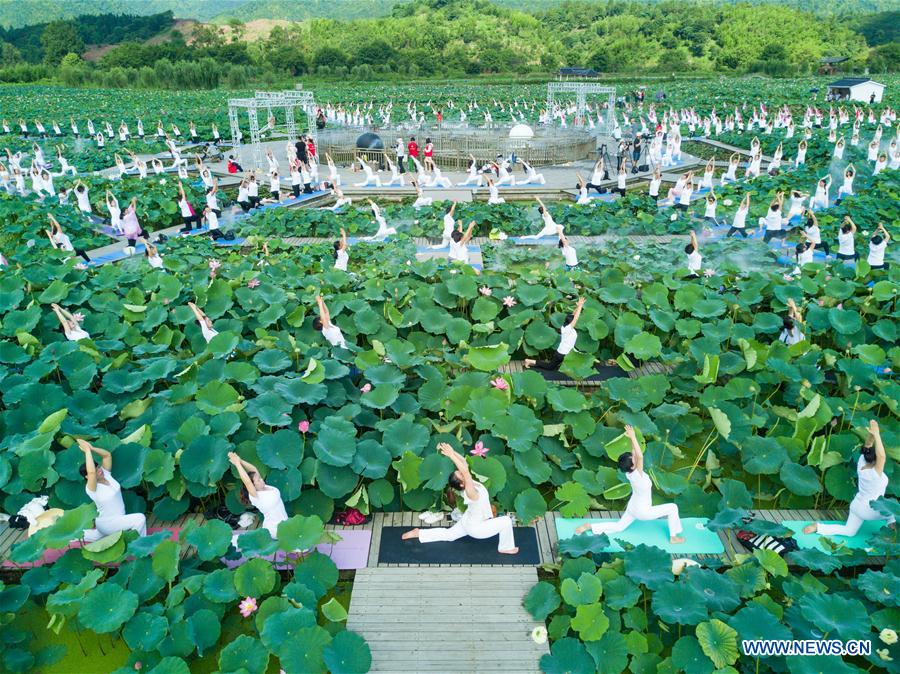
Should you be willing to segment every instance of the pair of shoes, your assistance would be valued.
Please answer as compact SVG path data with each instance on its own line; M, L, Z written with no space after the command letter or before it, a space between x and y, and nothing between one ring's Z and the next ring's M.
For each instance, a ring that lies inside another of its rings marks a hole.
M425 523L430 525L435 524L443 520L445 516L444 513L438 512L427 511L419 514L419 519Z

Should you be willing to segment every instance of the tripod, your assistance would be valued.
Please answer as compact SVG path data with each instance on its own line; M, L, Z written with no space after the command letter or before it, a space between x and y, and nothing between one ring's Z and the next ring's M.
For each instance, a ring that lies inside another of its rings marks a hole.
M631 174L637 174L640 170L640 166L649 164L648 157L648 144L645 142L641 144L639 153L636 159L633 150L630 154L631 162Z

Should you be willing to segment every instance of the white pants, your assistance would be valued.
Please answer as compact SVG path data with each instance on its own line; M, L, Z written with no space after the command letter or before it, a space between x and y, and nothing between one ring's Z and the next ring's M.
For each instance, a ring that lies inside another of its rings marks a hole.
M375 185L377 187L381 187L381 181L379 177L373 174L368 173L364 182L355 184L356 187L366 187L371 185Z
M418 197L416 201L414 202L413 207L417 209L421 207L431 206L433 202L433 197L426 197Z
M389 182L385 183L385 186L392 186L396 184L402 187L405 185L405 179L403 175L399 173L395 175L393 173Z
M480 174L473 176L471 175L467 176L466 180L458 184L457 186L468 186L474 184L478 187L483 187L483 176Z
M682 528L677 505L672 502L643 509L627 510L620 519L591 525L591 531L595 534L605 534L622 532L636 520L641 521L654 520L667 517L670 537L681 533Z
M426 543L444 541L454 541L466 536L478 539L490 538L499 534L498 551L505 551L513 549L515 545L512 521L508 515L504 515L479 522L467 522L463 519L449 528L423 528L419 530L419 542Z
M429 186L436 188L447 188L452 187L452 182L446 176L442 176L439 178L435 178L430 182Z
M532 175L528 175L524 181L520 181L517 185L522 185L537 184L544 185L546 181L543 174L536 174Z
M853 536L858 532L862 525L863 521L886 520L889 525L894 522L894 517L887 517L871 508L867 503L854 499L851 503L848 518L846 524L833 524L819 523L817 526L817 533L826 536Z
M83 537L85 542L92 542L120 531L134 530L139 532L142 537L147 535L145 514L139 513L95 519L95 528L91 529L85 530Z
M514 176L510 174L502 177L495 181L495 186L499 187L507 184L511 186L515 186L516 184Z

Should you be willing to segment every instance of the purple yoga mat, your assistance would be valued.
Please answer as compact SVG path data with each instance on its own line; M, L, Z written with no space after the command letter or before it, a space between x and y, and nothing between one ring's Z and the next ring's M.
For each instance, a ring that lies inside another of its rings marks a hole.
M339 570L366 568L371 540L371 530L338 530L335 532L343 539L335 543L322 543L315 547L317 551L331 558ZM303 557L297 553L288 553L279 551L272 555L268 555L263 558L274 561L276 569L291 569ZM247 556L232 560L222 559L226 566L233 569L248 561ZM234 531L235 534L245 533L242 531Z

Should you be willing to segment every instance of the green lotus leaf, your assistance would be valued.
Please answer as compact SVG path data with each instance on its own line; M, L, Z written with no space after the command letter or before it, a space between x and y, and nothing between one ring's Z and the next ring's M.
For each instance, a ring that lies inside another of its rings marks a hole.
M576 639L569 637L565 637L555 642L551 647L551 652L541 656L540 663L541 671L545 674L595 674L596 666L593 659L586 650L584 645Z
M319 459L325 463L337 467L350 465L356 450L356 430L352 423L341 417L331 416L326 418L320 427L313 445L314 452Z
M234 573L234 587L240 596L258 598L272 591L275 586L277 576L270 561L259 558L254 558L247 561L237 568Z
M582 573L578 579L567 578L563 580L560 586L560 594L568 606L579 606L598 602L603 590L603 583L598 577L591 573Z
M651 358L660 356L661 352L661 343L659 338L647 332L640 332L629 339L624 345L625 351L642 360L646 360Z
M533 488L530 488L518 493L515 499L515 509L518 519L523 522L530 522L537 518L546 514L547 510L547 505L544 498L538 490Z
M508 351L508 345L502 342L492 346L487 346L469 347L465 357L466 362L474 368L481 371L492 372L496 370L510 361L510 355Z
M270 435L262 435L257 442L257 452L261 460L268 466L277 470L282 470L299 466L303 456L303 441L299 433L294 430L281 429Z
M139 603L137 595L113 583L103 583L86 594L82 600L78 612L78 617L81 624L99 634L109 633L118 629L135 614Z
M128 621L123 630L123 637L130 648L134 651L144 651L153 652L168 632L169 623L166 617L150 613L146 611L139 611Z
M315 593L316 597L321 597L338 583L339 572L334 562L327 556L317 552L313 552L305 557L295 570L294 575L295 581L304 585Z
M628 578L624 576L617 576L613 579L605 582L603 588L604 600L607 606L617 610L628 607L635 606L641 594L640 588Z
M818 475L815 469L810 466L806 466L787 461L782 466L779 473L782 482L792 493L802 496L810 496L815 494L821 492L822 488Z
M380 410L391 406L398 398L401 389L398 386L389 384L376 385L368 392L361 395L360 399L360 403L365 406Z
M187 663L181 658L173 656L168 656L162 658L152 669L148 670L148 674L190 674L190 669Z
M197 483L207 485L215 485L225 473L229 464L227 455L231 448L230 443L219 437L203 435L192 441L183 452L179 460L179 466L185 478Z
M189 532L186 537L186 541L197 548L197 555L201 560L208 561L220 557L226 553L231 543L232 531L228 524L220 520L213 519L207 521L204 525Z
M862 327L862 321L858 312L853 310L833 308L828 310L828 320L830 325L839 333L845 335L851 335L860 331Z
M596 535L589 533L576 535L559 542L559 549L560 553L574 557L599 554L603 553L610 545L609 537L606 534Z
M742 443L741 454L744 467L748 472L756 475L777 473L788 458L788 454L784 448L775 438L754 436L749 438Z
M238 595L234 585L233 576L233 571L224 567L211 572L205 575L203 579L203 596L213 603L230 603L238 600Z
M650 590L656 590L665 585L672 583L673 577L669 555L663 551L657 548L640 544L634 548L624 553L625 567L625 572L627 576L637 583L646 585Z
M347 620L348 614L346 609L336 598L332 597L330 600L321 606L321 610L326 619L332 622L343 622Z
M816 627L823 634L822 638L850 639L857 638L864 638L870 631L870 621L867 609L863 603L857 599L844 597L831 593L808 593L799 599L799 606L802 616Z
M703 598L703 594L694 587L685 582L665 583L654 590L651 604L654 612L658 615L660 619L670 624L680 624L695 625L707 618L707 609ZM670 573L672 569L667 569Z
M297 515L279 523L277 531L280 549L287 551L302 550L310 549L321 542L324 531L324 526L321 520L314 516L306 517Z
M278 394L272 391L268 391L246 402L245 410L248 415L270 426L286 426L292 424L291 414L293 406Z
M565 517L575 517L584 516L591 505L591 499L582 485L576 482L569 481L557 488L554 495L556 499L562 502L560 509L561 514Z
M324 650L333 641L331 636L324 628L317 626L298 629L280 648L277 653L282 666L287 674L306 674L325 671Z
M533 618L539 621L543 621L554 611L561 605L561 598L555 587L551 584L544 581L540 581L530 589L523 602L525 608Z
M262 639L267 648L277 652L283 643L290 639L291 635L296 631L303 628L315 626L316 622L316 612L308 608L296 608L289 605L286 609L275 612L264 618L261 634ZM262 620L262 611L261 609L257 620ZM315 603L315 598L311 597L311 602ZM267 603L273 598L268 598Z
M178 572L179 558L181 549L178 541L172 540L165 540L156 546L152 559L152 570L158 577L170 583L176 576Z
M268 667L270 655L265 646L258 640L245 634L241 634L223 648L220 653L218 660L219 668L224 672L246 672L250 674L264 674Z
M370 670L372 662L371 652L369 646L361 636L353 632L345 630L336 634L329 645L324 648L323 659L331 674L364 674Z
M858 586L869 600L886 606L895 607L900 606L900 579L892 573L881 572L869 569L858 578Z
M197 407L202 411L213 416L221 412L238 401L239 394L232 386L227 383L218 381L211 381L199 390L196 397Z
M97 540L86 544L82 548L82 553L86 559L102 564L111 563L120 559L125 553L126 545L123 533L120 531Z

